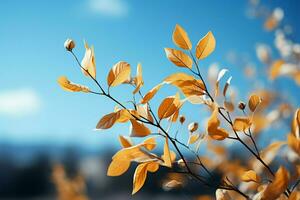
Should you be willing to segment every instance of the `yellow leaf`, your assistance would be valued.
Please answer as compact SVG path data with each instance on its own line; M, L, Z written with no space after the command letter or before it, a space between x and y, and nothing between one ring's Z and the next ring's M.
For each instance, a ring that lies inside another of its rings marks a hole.
M81 63L81 66L86 70L82 70L83 74L87 76L89 76L89 73L95 80L96 78L96 67L94 51L94 47L89 47L87 43L85 41L84 43L85 49L86 49L84 57Z
M186 32L181 26L177 24L175 27L173 34L173 42L179 47L186 50L190 50L192 49L192 45L187 33Z
M63 89L67 91L74 92L86 92L86 93L90 92L89 88L85 86L73 83L68 80L67 77L63 76L61 76L60 78L59 76L58 82L59 84L62 88Z
M142 74L142 67L140 63L139 63L137 67L137 73L135 79L135 83L136 87L134 91L133 90L133 94L137 94L135 93L139 92L140 88L144 85Z
M174 85L179 88L186 97L197 96L203 96L201 95L205 94L205 88L202 81L194 79L194 80L177 81L172 83Z
M139 164L136 169L134 174L133 183L133 188L132 195L139 191L141 189L145 182L147 175L147 167L148 163L141 163L143 164Z
M223 140L228 137L228 134L226 130L222 128L219 128L220 122L217 116L218 112L218 109L216 108L214 108L214 110L209 120L208 121L207 130L208 134L212 139L219 140Z
M284 167L280 167L277 172L276 171L275 177L272 183L270 183L264 191L262 197L263 200L272 200L276 199L287 189L289 180L288 176L289 176L288 172Z
M163 100L158 109L158 115L159 119L162 119L170 117L173 114L178 110L179 104L180 103L178 99L173 96L169 97L168 97Z
M131 71L130 66L127 62L121 61L119 62L113 66L109 73L107 77L107 82L110 87L119 85L123 83L129 79L130 79L130 75Z
M119 176L123 174L127 171L130 166L130 160L129 160L125 158L126 159L113 159L108 168L107 175L110 176Z
M142 143L142 147L143 145L147 150L151 151L152 150L156 147L156 144L155 137L151 137L147 139Z
M164 161L164 165L167 167L171 168L172 166L172 162L171 155L168 142L168 138L166 136L164 147L164 152L162 156L162 157Z
M163 84L162 82L161 84L159 84L157 85L148 92L141 101L141 104L144 104L151 100L161 87Z
M150 162L152 163L148 163L147 170L148 171L152 172L152 173L156 172L159 168L159 164L155 162Z
M192 76L185 73L177 73L173 74L164 79L164 82L172 84L172 83L180 81L191 80L192 80L196 79Z
M144 137L150 134L151 132L144 124L137 121L138 120L131 119L132 128L131 132L130 137Z
M256 173L255 171L251 170L249 170L242 174L241 179L241 180L245 182L249 182L253 181L256 182L260 182L260 178Z
M108 129L112 127L116 122L118 120L119 116L118 112L112 112L114 113L110 113L102 117L96 126L96 129Z
M272 80L276 79L279 75L280 75L282 66L284 66L282 65L286 63L282 60L277 60L273 62L271 66L269 72L271 81Z
M151 114L149 109L148 104L140 104L142 105L137 105L136 108L138 115L149 120L149 121L153 122L153 118Z
M122 146L123 147L125 148L133 146L132 145L132 144L130 140L121 135L119 135L119 139L120 143Z
M237 118L234 120L233 127L235 131L246 131L249 127L250 129L251 123L251 122L249 118L245 118L239 117L241 118Z
M169 48L165 48L165 51L167 58L177 66L181 67L192 68L193 61L192 60L188 55L183 52L179 50Z
M200 138L200 135L198 134L193 134L191 135L190 136L188 142L188 144L193 144L197 142Z
M214 50L215 48L216 42L214 37L211 31L209 31L198 43L196 49L196 57L199 59L203 59L210 55Z
M261 103L261 99L258 95L254 94L252 94L249 99L248 103L249 109L253 112L256 110L257 106Z

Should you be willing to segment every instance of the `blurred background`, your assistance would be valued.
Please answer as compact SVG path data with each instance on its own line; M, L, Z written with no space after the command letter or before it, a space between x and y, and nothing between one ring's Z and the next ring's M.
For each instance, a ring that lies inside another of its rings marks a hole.
M115 178L106 176L106 170L113 154L120 148L117 138L119 134L127 135L128 125L118 125L108 131L94 131L95 125L102 116L112 111L115 105L106 99L96 96L78 93L66 93L57 85L57 78L64 74L72 81L94 87L92 83L82 75L73 58L63 47L64 40L71 37L76 43L75 52L80 59L84 56L84 40L95 46L97 73L100 82L105 83L107 73L112 66L120 60L128 61L134 68L141 61L145 85L142 89L144 93L160 82L168 75L179 70L165 58L164 47L174 47L171 36L175 25L179 24L185 28L194 44L210 30L214 33L217 43L216 51L199 65L208 78L214 76L214 70L226 68L232 77L232 87L235 92L235 101L241 100L246 101L249 94L256 90L276 92L276 99L268 111L273 121L278 118L278 101L283 102L292 109L299 107L300 77L299 73L300 47L300 20L299 16L300 2L296 0L250 0L234 1L164 0L141 1L135 0L93 0L33 1L1 0L0 5L0 140L0 199L55 199L57 195L57 181L54 174L64 174L72 180L82 176L86 185L86 192L90 199L188 199L197 194L211 194L212 190L191 184L187 191L183 190L168 193L161 188L161 180L167 173L163 170L149 176L145 188L135 196L131 196L131 188L133 168L123 176ZM289 130L290 112L284 112L281 120L272 127L265 130L258 145L262 146L276 139L283 139ZM274 77L269 77L273 62L279 59L284 60L286 64L285 69ZM111 92L124 101L131 91L125 86ZM175 90L163 88L159 96L174 94ZM199 111L190 114L189 118L197 120ZM226 144L233 151L241 146ZM191 113L191 109L188 105L183 111ZM241 153L234 156L242 157Z

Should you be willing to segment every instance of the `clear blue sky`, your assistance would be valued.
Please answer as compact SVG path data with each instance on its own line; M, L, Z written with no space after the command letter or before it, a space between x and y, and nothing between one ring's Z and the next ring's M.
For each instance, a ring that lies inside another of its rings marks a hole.
M0 55L1 59L0 86L0 94L14 94L17 99L24 94L30 93L31 97L23 101L37 101L35 106L13 111L4 111L0 115L0 141L16 143L53 143L58 144L73 143L94 146L108 145L119 134L127 134L127 126L120 126L104 132L98 132L92 131L101 116L113 110L114 104L102 98L96 96L76 93L68 93L61 90L56 81L60 75L66 75L74 82L86 84L92 87L92 83L81 74L71 56L65 50L63 46L65 39L69 37L75 39L77 46L75 51L81 59L84 53L83 38L95 46L97 73L100 82L104 82L110 67L119 60L124 60L130 63L135 71L135 67L138 62L142 62L145 82L144 92L159 82L170 73L180 70L174 66L165 58L163 47L174 47L171 38L172 31L176 23L182 25L187 31L194 44L211 29L217 39L217 47L214 53L201 64L203 69L213 62L219 62L221 66L228 68L233 76L232 84L246 92L250 83L239 76L240 70L226 62L225 56L229 51L244 52L256 63L255 50L255 44L261 41L272 44L273 33L262 31L262 20L249 20L246 16L247 1L225 1L213 0L207 1L189 0L185 1L173 0L162 1L158 0L149 1L129 0L113 0L112 5L96 5L98 0L36 1L25 1L7 0L0 3ZM300 8L299 1L293 1L273 0L264 3L272 8L279 5L290 12L285 14L290 23L294 25L299 40L299 21L296 10ZM130 93L124 91L127 87L113 89L113 94L123 97ZM166 96L169 90L165 89L161 92ZM289 81L290 88L295 89L293 83Z

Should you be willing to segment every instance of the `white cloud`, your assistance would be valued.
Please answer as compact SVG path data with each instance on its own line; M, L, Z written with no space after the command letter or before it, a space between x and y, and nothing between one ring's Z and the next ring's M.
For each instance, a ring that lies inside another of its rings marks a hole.
M89 0L89 6L92 11L98 14L100 14L104 16L113 17L121 17L127 15L128 11L128 6L125 0Z
M0 91L0 115L3 115L13 117L21 117L37 113L40 110L41 102L40 98L34 90L29 88L22 88L20 89L14 90Z

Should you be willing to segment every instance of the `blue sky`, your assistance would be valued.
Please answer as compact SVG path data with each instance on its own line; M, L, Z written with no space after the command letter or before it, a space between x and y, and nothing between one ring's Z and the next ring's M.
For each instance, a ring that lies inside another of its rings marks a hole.
M205 1L173 1L169 0L165 1L155 0L151 1L125 0L98 0L36 1L20 1L12 0L0 2L0 44L1 66L0 81L0 97L13 98L8 100L16 103L15 109L0 109L0 140L13 143L45 143L64 144L68 143L94 147L109 145L118 134L127 134L127 126L118 126L114 129L103 132L92 131L101 116L113 110L114 104L105 99L96 96L76 93L68 93L61 90L56 81L60 75L65 75L75 82L93 86L91 82L81 74L71 56L65 51L63 44L66 38L73 38L77 45L75 52L81 59L84 53L83 40L95 46L97 70L97 75L100 82L105 82L106 76L111 66L120 60L128 61L134 69L138 62L142 63L145 82L144 92L151 88L165 77L173 72L180 70L174 66L165 58L163 47L174 47L171 38L172 31L176 23L182 25L187 31L194 44L211 29L217 39L217 47L214 53L200 64L204 68L213 62L217 62L229 69L234 78L232 84L238 86L240 90L247 91L247 85L252 83L238 75L242 71L236 66L231 66L226 60L226 54L230 51L245 52L253 62L259 65L255 55L255 44L261 41L271 44L273 33L262 31L262 20L250 20L246 16L247 1L234 1L228 2L215 0ZM271 7L279 5L290 11L286 17L296 28L294 33L299 33L298 21L295 17L299 2L278 0L264 2ZM123 98L131 91L124 92L129 88L122 86L111 91L118 97ZM163 96L170 94L175 90L162 89ZM299 91L292 82L288 82L289 89Z

